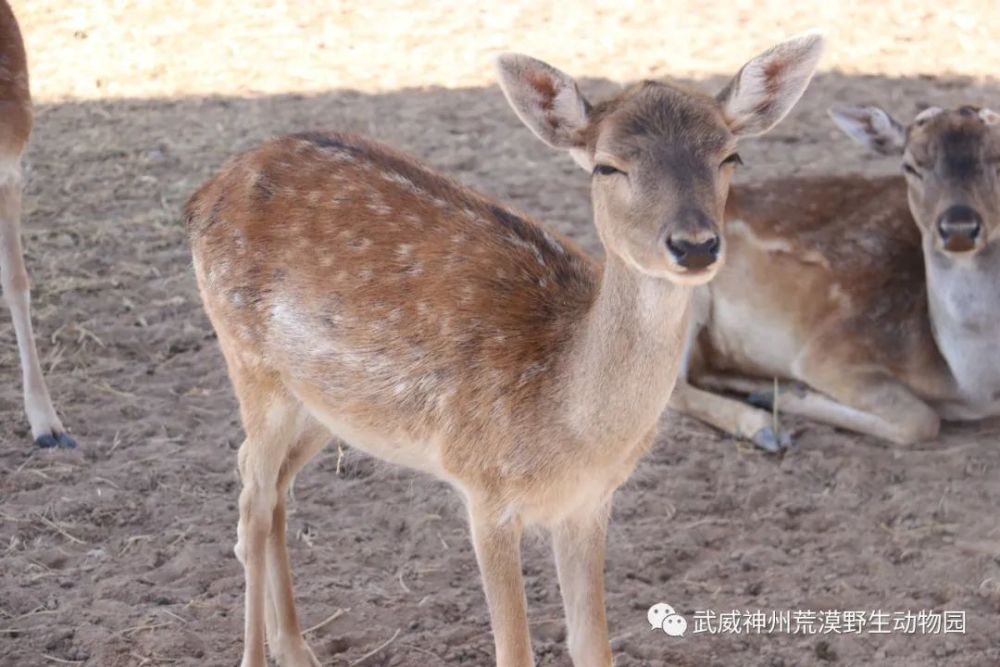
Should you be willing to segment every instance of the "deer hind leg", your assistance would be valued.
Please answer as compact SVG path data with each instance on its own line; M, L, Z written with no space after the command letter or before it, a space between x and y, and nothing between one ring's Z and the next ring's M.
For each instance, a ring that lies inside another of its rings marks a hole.
M232 373L234 387L239 398L246 438L239 452L239 470L243 486L239 504L238 540L234 550L245 570L245 640L242 667L266 667L265 636L280 667L315 667L319 663L303 640L295 610L285 536L286 491L294 475L322 446L328 437L306 412L304 407L269 377L256 378L244 372Z
M34 339L30 316L30 301L29 282L24 262L20 230L21 208L21 191L19 174L13 173L0 173L0 269L0 285L11 314L17 342L22 370L25 408L35 444L42 447L75 447L76 443L66 432L52 404L42 372Z
M470 501L469 507L472 538L490 614L495 643L497 667L533 667L534 661L531 646L521 566L521 545L522 527L518 518L504 516L503 511L496 511L494 507Z
M571 517L553 528L552 536L558 576L564 604L569 651L574 667L610 667L613 662L608 636L605 610L603 577L609 505L605 504L595 510Z
M935 438L939 431L940 419L936 412L907 387L888 375L871 371L851 371L851 363L835 364L825 361L802 373L810 385L779 392L777 400L779 411L804 417L841 428L873 436L900 444L911 444ZM761 387L750 396L756 404L768 405L774 402L773 386L763 383Z
M732 436L751 441L766 451L778 451L791 445L790 435L774 428L773 415L740 401L695 387L683 379L679 379L670 400L669 405L672 409L694 417Z
M268 643L272 655L281 667L320 667L320 663L304 640L295 605L291 570L286 541L286 507L289 487L298 471L322 449L330 439L330 433L324 428L317 425L305 433L291 450L278 478L278 495L272 519L271 531L267 543L267 591L268 602L266 622Z

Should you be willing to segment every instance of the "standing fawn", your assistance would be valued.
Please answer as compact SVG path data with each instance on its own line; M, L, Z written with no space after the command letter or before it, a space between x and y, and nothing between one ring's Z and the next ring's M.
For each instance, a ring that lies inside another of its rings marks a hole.
M605 536L611 496L650 445L680 364L692 286L708 282L722 262L721 220L739 137L763 133L782 118L805 90L820 53L821 37L808 34L773 48L749 62L717 98L669 84L644 81L593 107L582 97L573 78L522 54L498 58L500 85L520 119L548 145L568 151L591 176L594 220L608 257L603 269L567 240L373 141L346 134L304 134L278 139L231 161L195 194L185 209L198 283L238 397L246 438L238 454L242 489L236 553L246 572L244 667L265 665L265 632L272 654L283 667L320 665L300 634L285 539L286 493L296 472L334 436L378 457L433 474L451 483L465 500L494 633L497 664L508 667L533 665L521 572L520 545L523 528L536 524L551 530L574 665L611 665L603 596Z
M788 442L770 429L771 414L703 389L747 392L766 404L774 399L770 382L750 378L781 378L808 384L779 394L779 409L905 445L936 437L941 420L970 420L1000 414L1000 143L1000 114L967 106L952 110L926 109L906 129L878 107L833 109L830 115L851 137L879 153L901 155L905 178L825 177L776 182L755 188L735 188L727 206L728 264L715 281L695 297L696 324L687 365L688 378L700 388L680 381L670 404L724 430L772 449Z
M7 1L0 0L0 285L12 317L22 370L25 408L35 443L43 447L74 447L75 443L65 430L51 402L42 372L31 326L29 285L21 244L21 158L27 145L32 125L32 112L26 56L18 23Z

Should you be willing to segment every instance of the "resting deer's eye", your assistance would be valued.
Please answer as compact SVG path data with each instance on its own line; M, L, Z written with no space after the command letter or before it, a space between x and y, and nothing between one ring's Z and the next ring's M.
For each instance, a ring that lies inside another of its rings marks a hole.
M721 162L720 167L728 164L739 165L743 165L743 161L741 157L738 153L732 153Z
M599 175L603 176L615 174L624 174L624 172L619 169L610 165L604 164L599 164L594 167L593 171L593 175Z
M922 177L919 171L913 165L903 162L903 169L906 174L911 175L919 179Z

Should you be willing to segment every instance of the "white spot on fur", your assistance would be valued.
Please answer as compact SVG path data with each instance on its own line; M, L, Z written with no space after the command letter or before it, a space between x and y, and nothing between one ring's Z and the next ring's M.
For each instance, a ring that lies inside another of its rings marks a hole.
M813 250L806 250L795 248L787 238L775 238L767 239L757 236L749 225L743 220L735 219L727 223L727 234L741 236L757 248L769 252L781 253L789 255L800 261L829 268L829 261L821 254Z
M514 234L507 234L506 237L508 241L514 245L531 251L533 254L537 263L542 266L546 266L542 251L537 246Z
M928 120L941 113L943 109L935 106L931 106L919 113L914 119L914 123L920 123Z
M368 209L377 215L384 216L390 215L392 212L392 208L387 204L379 202L369 202L365 205Z
M542 232L543 237L548 244L552 250L560 254L565 254L566 250L561 243L558 242L548 231L543 229Z

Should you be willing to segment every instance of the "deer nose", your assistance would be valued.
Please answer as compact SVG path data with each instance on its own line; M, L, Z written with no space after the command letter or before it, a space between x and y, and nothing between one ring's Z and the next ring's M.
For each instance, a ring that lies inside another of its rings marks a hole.
M944 211L937 221L938 231L946 250L959 252L967 251L973 248L982 228L982 217L977 211L967 205L953 205Z
M667 248L678 265L687 269L697 270L705 268L715 263L718 258L721 245L721 238L716 234L700 235L696 238L682 233L676 233L668 236L666 242Z

